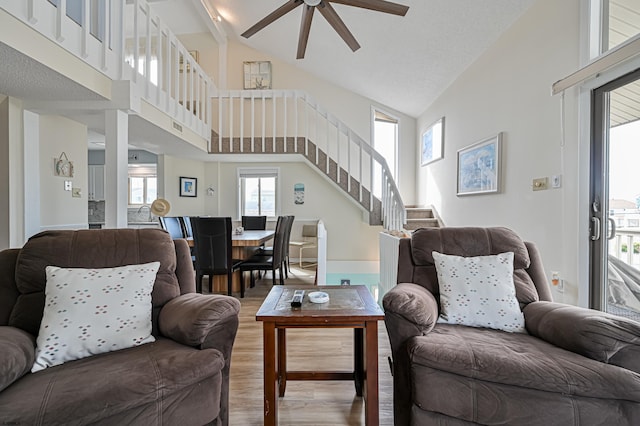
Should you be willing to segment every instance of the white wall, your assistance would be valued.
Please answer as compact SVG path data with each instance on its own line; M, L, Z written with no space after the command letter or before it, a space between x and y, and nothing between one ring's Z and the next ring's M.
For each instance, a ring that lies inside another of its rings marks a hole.
M206 188L205 183L205 162L184 159L165 155L158 155L158 180L162 179L158 189L158 196L167 200L171 206L168 216L195 216L207 214L204 207L205 205ZM197 179L197 197L181 197L179 192L180 186L180 177L189 177Z
M219 169L219 182L216 195L219 201L219 209L217 213L207 212L207 214L215 214L239 219L237 187L237 169L244 167L280 167L279 189L281 196L280 215L294 215L297 222L322 219L327 229L328 237L327 260L349 260L358 261L378 259L378 234L382 228L369 225L363 221L362 210L353 203L347 200L342 192L303 161L290 163L233 163L207 164L208 168ZM305 202L301 205L294 204L294 187L295 183L303 183L305 187ZM297 233L292 229L292 241L299 237ZM291 253L291 257L297 257L297 253Z
M40 203L41 207L40 222L43 229L87 227L88 219L88 201L87 126L63 117L48 115L40 115ZM54 176L53 158L59 158L63 151L74 164L74 177ZM81 189L82 197L78 198L72 197L72 192L63 190L66 179L72 181L72 186Z
M9 103L4 95L0 95L0 250L5 249L10 247L10 230L9 223L10 217L9 204L10 190L9 192L10 185L9 172L10 174L9 147Z
M519 233L524 239L536 242L541 250L547 271L560 271L567 287L564 294L554 293L555 300L577 303L578 260L576 256L578 244L578 153L587 148L589 141L578 141L577 97L576 93L566 93L565 108L566 119L565 148L561 148L561 96L551 97L551 84L576 70L579 65L579 0L539 0L449 88L417 119L418 132L441 116L445 116L445 142L444 159L418 169L417 195L418 203L434 203L447 226L507 226ZM456 150L503 131L503 192L496 194L457 197L456 192ZM532 192L532 178L563 174L562 188Z

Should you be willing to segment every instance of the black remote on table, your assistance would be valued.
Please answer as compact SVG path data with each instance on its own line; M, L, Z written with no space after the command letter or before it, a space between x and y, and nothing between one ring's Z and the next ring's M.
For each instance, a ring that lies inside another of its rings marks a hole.
M305 291L303 290L295 290L294 293L291 303L291 307L295 307L300 308L302 305L303 300Z

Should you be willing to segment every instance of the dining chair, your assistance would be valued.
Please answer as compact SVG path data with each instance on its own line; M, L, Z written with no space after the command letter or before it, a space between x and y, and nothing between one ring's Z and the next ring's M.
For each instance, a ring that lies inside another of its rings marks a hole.
M232 225L230 217L192 217L191 221L194 239L196 280L196 289L197 293L202 293L202 280L204 275L208 275L210 292L213 292L213 275L227 275L227 295L232 296L232 282L233 274L244 261L232 259ZM244 286L241 281L241 297L244 297Z
M303 251L306 249L317 248L317 225L304 224L302 230L302 241L290 241L288 245L300 248L299 249L299 264L300 268L304 268L303 263ZM305 266L312 266L317 265L317 261L316 263L312 263Z
M288 272L290 271L289 264L289 243L290 239L291 231L295 218L292 214L287 216L282 216L283 220L282 224L283 228L284 235L282 241L283 246L282 251L282 260L284 268L284 275L287 280L288 278ZM256 254L264 256L273 256L273 246L266 248L262 249ZM275 244L275 237L274 239L274 246Z
M242 216L241 220L242 226L245 230L266 230L267 216Z
M255 280L253 271L272 271L272 283L276 286L276 270L279 270L279 281L280 285L284 285L283 256L284 250L284 246L283 242L285 238L286 224L287 218L283 216L279 216L276 225L273 248L271 255L264 252L260 252L243 261L239 266L241 273L241 289L244 290L244 272L250 271L251 287L255 286Z
M185 238L193 238L193 230L191 222L191 217L189 216L184 216L182 217L181 217L184 233Z
M173 239L185 238L183 227L181 223L181 219L178 217L174 217L160 216L158 218L162 229L163 229L169 233Z

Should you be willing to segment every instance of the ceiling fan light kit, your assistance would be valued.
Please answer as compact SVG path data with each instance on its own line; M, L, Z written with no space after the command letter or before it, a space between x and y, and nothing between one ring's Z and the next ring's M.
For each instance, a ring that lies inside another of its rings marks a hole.
M251 27L242 34L243 37L248 38L299 6L304 5L298 41L297 59L304 58L314 12L316 8L351 49L354 52L360 48L360 45L330 3L336 3L401 16L405 16L410 7L385 0L290 0Z

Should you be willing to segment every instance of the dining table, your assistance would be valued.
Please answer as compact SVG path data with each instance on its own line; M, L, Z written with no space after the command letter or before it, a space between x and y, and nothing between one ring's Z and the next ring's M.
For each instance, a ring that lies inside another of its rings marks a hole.
M242 260L248 259L261 247L267 242L274 238L275 234L275 230L245 230L241 233L232 232L232 258ZM226 276L220 275L215 275L213 281L213 290L217 293L226 293L227 284L227 280ZM235 271L232 278L233 282L233 292L240 292L240 271ZM186 239L189 246L194 248L195 244L194 239L191 237Z

